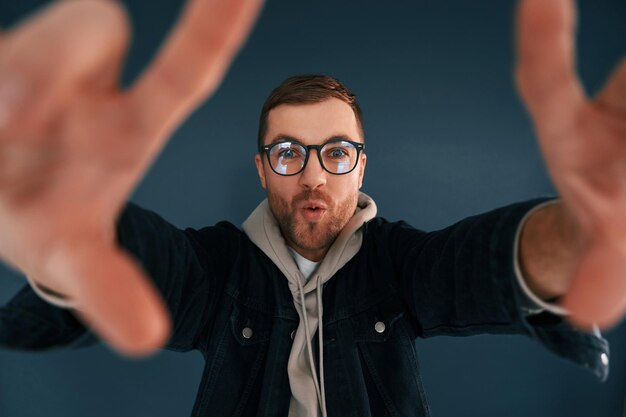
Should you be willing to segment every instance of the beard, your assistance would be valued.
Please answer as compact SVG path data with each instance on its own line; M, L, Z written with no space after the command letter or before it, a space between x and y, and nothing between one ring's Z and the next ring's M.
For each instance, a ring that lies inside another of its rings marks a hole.
M317 251L328 249L354 214L356 209L358 198L358 190L333 207L330 197L319 191L306 190L292 198L290 203L267 188L267 195L270 208L277 221L281 231L288 243L292 243L298 247L306 250ZM327 209L320 221L307 221L299 212L297 204L307 200L319 200L324 202Z

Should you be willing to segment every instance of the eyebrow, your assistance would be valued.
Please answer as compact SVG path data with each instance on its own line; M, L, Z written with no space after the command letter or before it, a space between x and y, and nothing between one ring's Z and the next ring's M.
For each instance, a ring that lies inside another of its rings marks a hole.
M287 135L279 134L268 144L271 145L280 142L286 142L284 141L295 142L304 145L303 141L302 141L297 138ZM358 142L346 135L334 135L321 142L326 143L330 141L336 141L345 140L349 141Z

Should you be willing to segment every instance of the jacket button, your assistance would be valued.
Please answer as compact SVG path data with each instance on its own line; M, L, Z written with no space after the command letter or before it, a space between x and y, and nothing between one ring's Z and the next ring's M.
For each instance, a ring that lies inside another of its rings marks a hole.
M291 339L294 340L295 336L296 330L293 330L290 335Z
M376 322L375 327L374 325L376 333L382 333L385 331L386 327L384 323L379 321L380 322Z
M603 365L606 366L608 365L609 361L608 355L606 353L602 353L600 357Z
M253 333L252 329L248 327L246 327L242 330L242 334L245 339L249 339L252 337Z

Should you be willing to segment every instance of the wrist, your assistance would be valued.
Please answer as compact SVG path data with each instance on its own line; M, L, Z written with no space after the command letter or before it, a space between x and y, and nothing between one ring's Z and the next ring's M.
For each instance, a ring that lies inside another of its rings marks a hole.
M521 271L530 290L543 300L553 300L564 296L568 291L582 245L580 230L574 218L562 202L556 201L552 204L548 204L539 208L530 214L523 225L520 237L520 243L519 262Z

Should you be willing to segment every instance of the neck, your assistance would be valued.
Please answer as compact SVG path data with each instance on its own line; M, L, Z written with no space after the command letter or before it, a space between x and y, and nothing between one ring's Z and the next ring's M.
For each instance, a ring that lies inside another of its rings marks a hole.
M287 241L287 245L297 252L297 253L310 261L315 262L321 262L327 253L329 249L329 247L324 248L320 249L312 249L304 248L300 247L292 242Z

